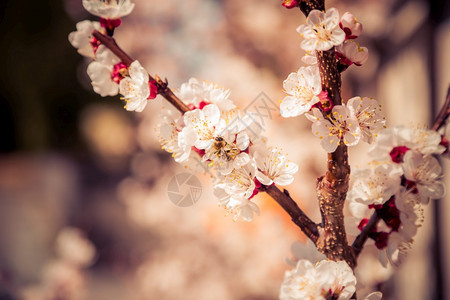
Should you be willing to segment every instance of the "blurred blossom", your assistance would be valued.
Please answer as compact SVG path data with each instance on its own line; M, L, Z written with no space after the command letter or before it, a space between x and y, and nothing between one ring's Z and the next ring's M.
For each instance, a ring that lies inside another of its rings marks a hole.
M63 229L59 234L56 241L56 246L57 252L61 259L65 260L70 263L81 266L87 266L91 264L94 258L95 253L95 249L93 245L89 240L85 238L83 233L79 229L75 228L68 228Z
M97 154L106 158L121 158L132 153L134 148L134 130L131 125L129 119L125 113L113 107L102 104L95 104L86 108L81 119L81 129L88 142L92 148ZM109 101L112 99L107 99L104 101Z
M83 270L92 260L95 253L95 249L89 240L85 239L82 232L78 229L74 228L63 228L60 232L55 243L56 249L59 257L47 261L41 272L41 277L39 283L22 288L20 294L24 300L71 299L69 300L85 299L86 295L86 275Z

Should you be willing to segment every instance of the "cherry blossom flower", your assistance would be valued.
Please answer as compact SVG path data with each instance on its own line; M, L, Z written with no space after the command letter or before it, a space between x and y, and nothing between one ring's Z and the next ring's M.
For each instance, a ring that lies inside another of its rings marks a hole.
M314 265L307 260L299 260L295 269L291 271L287 271L279 295L280 300L321 299L350 299L356 290L356 279L351 268L343 261L331 261L323 260Z
M286 155L281 152L281 150L275 147L266 148L260 147L254 154L254 158L259 169L256 174L257 179L264 185L270 185L274 183L282 186L289 185L294 179L293 175L298 171L298 166L294 163L289 161Z
M325 51L330 49L334 46L340 45L345 39L345 33L339 26L339 14L337 8L330 8L325 13L318 10L312 10L309 14L306 20L306 24L298 27L297 30L304 39L301 44L302 49L306 51Z
M404 162L402 165L405 178L410 181L415 183L417 190L423 204L428 203L430 199L437 199L442 198L445 192L445 187L443 183L440 179L441 177L442 169L436 158L428 155L422 155L420 152L411 150L404 155Z
M71 32L68 37L69 41L73 47L77 49L78 53L86 57L94 59L95 57L95 53L99 45L98 41L91 35L94 30L100 30L100 22L93 22L88 20L84 20L76 24L77 31Z
M347 67L353 64L360 66L366 62L368 58L368 49L365 47L360 47L355 41L351 40L347 40L342 44L336 47L336 56L341 64Z
M358 37L362 32L362 24L358 22L356 18L351 13L347 12L345 13L344 13L339 24L340 28L343 29L346 35L346 39L354 39Z
M312 129L313 134L321 139L321 146L329 153L333 153L341 142L348 146L354 146L360 141L360 129L358 125L358 121L355 116L351 114L350 110L344 105L336 105L326 119L318 108L312 108L312 115L308 114L306 115L309 120L313 122Z
M189 138L189 136L179 134L184 126L183 120L181 116L178 112L173 112L168 109L163 111L163 115L162 122L159 126L159 140L162 149L172 154L175 161L180 163L185 162L189 159L191 152L192 146L187 143L184 139Z
M134 61L129 68L129 75L120 81L120 93L123 95L126 102L125 108L129 111L135 111L140 112L144 109L147 104L147 100L151 97L151 92L149 84L149 76L146 70L142 67L138 61Z
M194 107L191 108L202 108L208 104L213 104L217 105L222 112L225 112L237 108L229 98L230 96L230 92L228 89L220 88L217 84L211 83L205 81L201 82L195 78L190 78L187 83L183 83L179 89L175 91L175 94L186 103L190 104Z
M134 7L134 3L129 0L83 0L83 4L84 8L92 14L105 19L118 19L131 13Z
M95 256L96 251L94 245L87 239L82 231L76 228L70 227L66 227L61 230L57 237L56 242L56 250L60 258L70 263L75 266L86 267L90 265L93 261Z
M396 232L392 232L389 236L388 240L388 244L386 248L382 251L380 251L379 255L379 259L382 265L386 267L388 263L394 266L400 266L406 258L408 252L411 248L412 240L406 240L400 233Z
M378 205L383 204L387 201L399 190L401 181L400 172L391 165L384 164L372 169L357 170L352 174L352 178L354 181L348 194L348 200L358 202L367 205L373 204Z
M373 147L369 150L369 154L376 160L381 161L393 161L400 164L403 160L403 155L410 149L416 150L424 154L440 154L444 152L446 148L440 144L441 142L441 135L435 131L423 129L417 129L398 126L397 127L387 128L379 132L378 135L377 140Z
M244 221L249 222L253 220L255 214L259 215L260 213L258 206L252 201L244 197L237 195L233 196L226 192L226 188L225 190L220 184L215 186L214 194L219 200L219 205L227 210L227 214L232 215L235 222L240 218Z
M361 131L361 140L366 142L370 144L374 141L376 134L385 127L386 120L382 112L381 107L375 99L367 98L355 97L348 100L347 106L355 117L358 119L358 123Z
M317 64L317 58L315 54L311 54L307 53L301 58L301 60L304 64L312 66L316 66Z
M181 134L189 134L192 138L186 141L189 144L194 146L198 149L206 149L212 146L214 142L216 127L220 120L220 111L217 105L213 104L209 104L202 109L196 109L189 111L184 114L184 122L187 126L183 129ZM195 135L190 135L191 132L195 133Z
M225 208L228 213L232 215L234 220L241 218L245 221L252 221L254 212L259 215L259 209L257 205L250 200L257 192L257 186L255 182L256 166L253 162L251 162L243 167L238 169L234 169L231 173L223 177L221 182L215 186L214 194L219 200L219 205Z
M314 104L320 101L319 94L322 92L321 81L318 67L314 66L310 66L308 67L301 67L297 72L291 73L283 83L284 90L290 96L287 96L281 101L280 110L282 117L294 117L309 111Z
M119 88L119 84L113 78L113 74L114 68L121 60L107 48L101 44L97 51L96 56L96 60L90 63L87 69L87 73L92 81L92 84L94 91L103 97L108 96L113 96L118 94Z
M413 238L417 232L418 227L422 225L424 218L423 214L423 210L418 195L409 190L402 186L395 196L395 205L401 214L399 215L401 224L399 227L398 231L407 241Z

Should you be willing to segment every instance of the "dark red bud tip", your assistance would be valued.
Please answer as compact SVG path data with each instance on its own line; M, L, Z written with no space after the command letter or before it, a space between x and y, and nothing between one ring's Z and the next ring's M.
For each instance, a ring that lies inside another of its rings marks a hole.
M119 27L121 24L121 19L108 19L100 18L100 20L99 21L101 26L106 29L106 31L109 36L113 36L115 28Z
M369 220L370 219L364 218L360 221L360 222L358 226L358 228L361 232L363 229L367 224Z
M377 232L369 235L375 242L375 246L380 250L386 248L388 244L389 234L390 233L384 232Z
M100 46L101 42L93 36L92 36L90 40L89 41L90 45L94 48L93 49L95 55L97 51L99 46Z
M390 152L390 154L391 160L395 163L399 163L397 164L403 163L403 158L405 154L410 148L409 148L405 146L396 146L398 147L394 147Z
M150 80L149 82L150 94L148 98L146 99L152 100L150 99L155 99L158 93L158 89L156 85L156 81L154 81Z
M444 137L446 136L442 136L441 139L440 145L444 146L446 149L444 153L442 154L446 154L449 153L449 141Z
M128 73L128 69L126 65L122 62L119 63L113 66L113 69L111 73L111 77L114 82L118 84L120 84L120 82Z
M200 100L199 107L198 107L201 111L206 105L211 104L207 102L202 100L201 102Z
M282 4L285 7L289 9L296 7L298 7L300 3L300 1L298 0L284 0Z
M205 150L203 149L199 149L194 146L193 145L192 150L197 153L202 157L205 155Z
M321 100L312 106L313 107L319 108L319 109L324 112L328 112L332 110L334 106L333 102L331 100L328 96L328 92L324 91L323 91L318 95L319 99Z

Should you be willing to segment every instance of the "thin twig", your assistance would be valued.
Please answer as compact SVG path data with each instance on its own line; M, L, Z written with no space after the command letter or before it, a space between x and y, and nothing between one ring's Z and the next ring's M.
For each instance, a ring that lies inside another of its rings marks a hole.
M380 220L380 217L379 217L377 212L375 211L371 217L368 222L364 227L359 235L357 236L352 245L353 250L356 257L359 255L362 250L364 245L370 234L376 226Z
M173 92L168 86L167 80L164 81L156 75L156 79L149 74L149 79L156 85L158 90L158 94L162 96L183 114L190 110L188 106L181 101ZM93 31L93 36L116 55L122 62L128 66L130 66L134 60L124 51L118 46L114 38L104 35L98 31Z
M447 91L447 93L446 100L443 106L434 123L431 129L436 131L439 130L446 122L446 121L450 115L450 84Z
M294 200L290 196L287 190L283 192L274 185L265 187L264 191L272 197L291 217L293 222L303 231L308 238L310 238L316 245L319 235L318 226L302 211Z

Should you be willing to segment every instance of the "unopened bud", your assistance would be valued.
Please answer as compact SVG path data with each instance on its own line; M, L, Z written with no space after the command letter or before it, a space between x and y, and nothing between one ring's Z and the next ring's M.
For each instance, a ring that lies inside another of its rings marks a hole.
M289 9L299 6L300 2L300 0L283 0L283 1L282 5L287 8Z
M353 14L347 12L342 16L340 24L341 29L343 29L346 35L346 39L354 39L358 37L362 32L362 24L357 21Z

